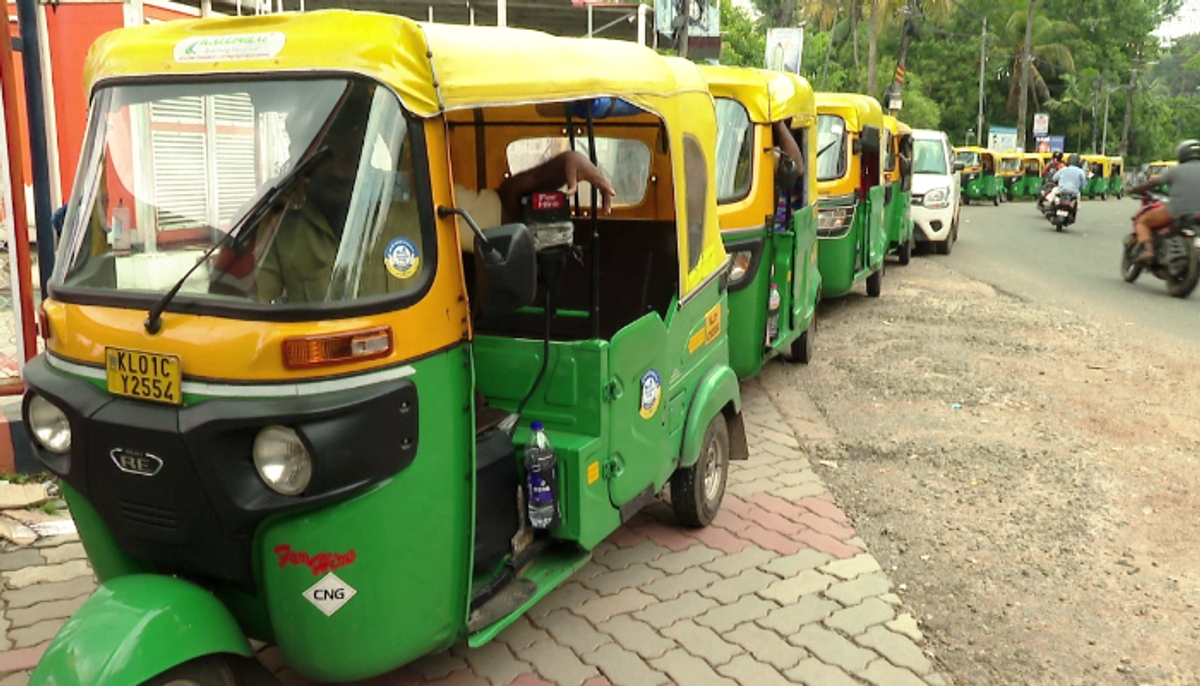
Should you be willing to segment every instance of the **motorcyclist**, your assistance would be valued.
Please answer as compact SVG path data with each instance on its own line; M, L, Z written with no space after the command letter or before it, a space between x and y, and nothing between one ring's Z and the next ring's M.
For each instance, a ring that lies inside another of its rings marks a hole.
M1175 150L1179 165L1169 168L1162 174L1148 179L1127 190L1131 195L1143 193L1159 186L1169 186L1169 201L1144 212L1135 218L1134 229L1136 239L1143 249L1133 262L1140 264L1153 264L1155 260L1152 237L1154 231L1167 227L1185 214L1200 214L1200 144L1200 140L1190 139L1181 142Z
M1051 179L1056 186L1049 193L1046 200L1047 206L1052 208L1056 200L1060 195L1066 198L1077 198L1083 188L1087 183L1087 174L1081 167L1082 162L1079 155L1073 153L1068 160L1069 164L1055 172Z
M1053 151L1051 160L1047 164L1043 172L1043 178L1047 181L1053 179L1054 175L1065 166L1063 161L1064 155L1062 151Z

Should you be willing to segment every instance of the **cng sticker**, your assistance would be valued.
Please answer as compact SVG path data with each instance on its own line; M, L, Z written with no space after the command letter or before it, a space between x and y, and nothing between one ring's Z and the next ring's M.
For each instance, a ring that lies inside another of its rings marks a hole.
M601 472L599 462L591 462L587 468L587 484L590 485L599 480Z
M717 304L705 314L705 344L710 343L717 338L721 331L722 323L722 316L721 305Z
M303 593L304 597L327 616L331 616L344 606L357 592L335 574L331 572Z

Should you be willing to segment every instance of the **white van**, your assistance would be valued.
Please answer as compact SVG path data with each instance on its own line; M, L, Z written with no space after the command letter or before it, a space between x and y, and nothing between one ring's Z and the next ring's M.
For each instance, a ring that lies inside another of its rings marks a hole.
M958 236L960 209L960 187L957 173L954 166L954 152L947 135L943 131L915 129L913 133L913 152L911 213L914 224L914 237L918 244L936 247L938 254L949 255Z

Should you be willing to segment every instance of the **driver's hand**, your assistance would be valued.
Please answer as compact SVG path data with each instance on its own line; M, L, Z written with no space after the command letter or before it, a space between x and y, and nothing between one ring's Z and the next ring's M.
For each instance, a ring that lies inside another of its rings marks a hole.
M589 159L580 152L565 158L564 173L567 185L566 194L571 195L575 193L579 182L584 181L591 184L599 190L602 201L602 209L605 214L611 213L612 205L612 199L615 195L615 191L606 178L601 170L591 163Z

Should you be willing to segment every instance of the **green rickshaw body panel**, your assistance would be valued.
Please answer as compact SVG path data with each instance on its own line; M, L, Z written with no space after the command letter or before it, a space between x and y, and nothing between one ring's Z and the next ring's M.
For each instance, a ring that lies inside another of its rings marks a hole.
M748 242L758 241L760 253L752 275L745 277L744 283L732 284L728 293L729 313L728 327L729 363L741 380L756 377L768 358L765 353L765 338L767 330L769 296L771 279L769 266L775 262L775 245L766 234L766 228L752 232L724 232L723 237L727 251L731 254L737 250L739 245L746 246Z
M989 200L997 196L999 192L1001 182L999 177L993 174L982 173L976 177L967 182L963 189L966 196L973 200Z
M104 582L72 616L53 639L30 679L29 684L53 686L135 686L176 665L209 654L226 653L249 657L254 654L237 621L215 596L197 585L172 577L156 574L130 574Z
M882 186L875 186L868 191L866 200L857 204L849 232L837 237L820 237L818 259L823 297L840 297L850 292L857 283L882 267L883 260L888 248L887 230L884 224L884 190Z
M1021 185L1022 193L1022 197L1036 198L1043 184L1043 178L1039 175L1026 174Z
M889 193L885 190L885 197L890 194L890 200L886 203L885 218L889 248L890 252L912 239L913 227L911 216L911 191L901 191L899 183L892 183Z
M817 213L816 205L814 204L796 212L794 216L793 229L795 236L795 257L793 263L793 283L794 289L793 302L794 332L797 336L808 329L813 319L822 289L822 282L818 264Z

